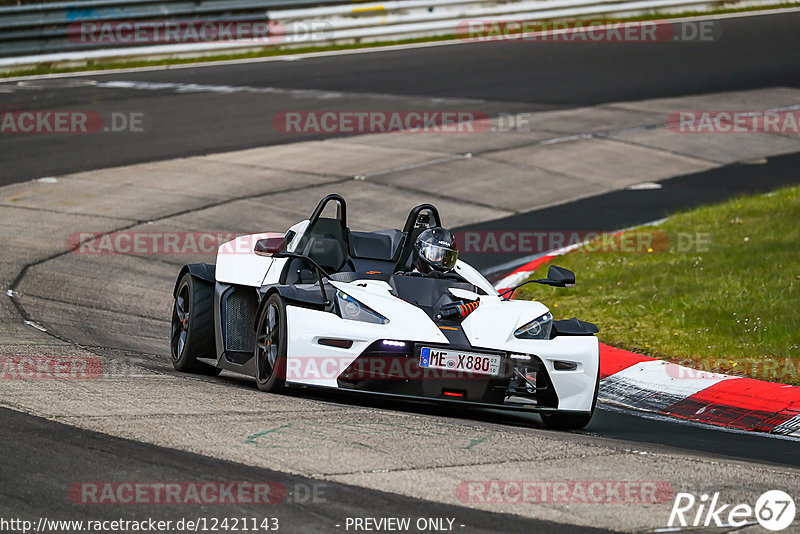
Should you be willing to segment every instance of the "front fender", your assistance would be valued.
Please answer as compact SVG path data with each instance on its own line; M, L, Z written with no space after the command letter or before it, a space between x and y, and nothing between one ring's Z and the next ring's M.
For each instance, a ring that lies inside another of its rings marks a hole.
M254 329L256 329L258 320L267 300L272 294L277 293L287 305L294 305L302 307L307 307L318 310L324 310L326 305L318 286L311 286L307 288L289 285L272 285L270 286L262 286L260 291L263 295L260 301L255 318ZM332 299L332 294L335 289L328 288L327 293L328 298Z

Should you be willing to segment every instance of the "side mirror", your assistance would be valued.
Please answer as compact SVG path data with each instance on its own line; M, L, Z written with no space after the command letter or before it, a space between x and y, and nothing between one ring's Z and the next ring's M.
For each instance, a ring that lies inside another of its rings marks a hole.
M545 279L539 280L540 283L557 287L573 287L575 284L575 276L573 272L565 268L551 265L548 270L548 277Z
M285 249L286 241L284 237L269 237L257 241L254 247L255 254L262 256L271 256Z
M548 270L548 278L532 280L528 280L512 288L507 289L497 294L505 300L509 300L511 296L503 297L509 293L512 295L515 290L529 283L537 283L557 287L573 287L575 284L575 276L573 272L567 269L551 265Z

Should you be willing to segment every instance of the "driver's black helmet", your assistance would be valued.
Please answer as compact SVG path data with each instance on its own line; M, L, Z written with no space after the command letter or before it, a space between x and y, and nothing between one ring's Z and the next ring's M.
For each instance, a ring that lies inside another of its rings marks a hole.
M414 265L421 273L428 273L432 271L447 272L454 269L458 255L458 251L454 236L449 230L439 227L433 227L425 230L418 236L414 246L415 254Z

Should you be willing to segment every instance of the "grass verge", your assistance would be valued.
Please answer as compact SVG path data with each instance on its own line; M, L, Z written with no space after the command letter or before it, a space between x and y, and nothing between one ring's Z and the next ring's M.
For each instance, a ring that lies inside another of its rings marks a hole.
M24 68L0 73L0 80L11 77L109 70L125 68L152 67L221 61L240 60L309 53L316 53L329 51L348 50L430 42L449 41L459 39L455 33L445 35L399 40L301 47L281 47L277 45L253 52L224 54L192 57L166 58L154 60L135 58L128 60L117 58L87 60L86 64L64 67L54 64L42 64L33 68ZM591 20L610 23L673 19L678 18L775 10L800 7L800 2L790 2L771 5L763 5L703 11L689 11L677 13L652 13L629 17L616 18L596 17ZM568 19L558 19L570 22L575 22Z
M531 283L517 292L516 299L540 299L549 305L556 319L575 317L597 323L601 342L699 369L800 385L800 187L790 187L764 195L744 197L674 215L661 225L628 231L603 245L598 240L588 246L597 252L579 249L558 258L553 263L575 271L578 283L573 289L556 289ZM652 238L652 244L638 253L611 251L613 244L646 242L643 237ZM532 277L541 279L547 273L545 264Z

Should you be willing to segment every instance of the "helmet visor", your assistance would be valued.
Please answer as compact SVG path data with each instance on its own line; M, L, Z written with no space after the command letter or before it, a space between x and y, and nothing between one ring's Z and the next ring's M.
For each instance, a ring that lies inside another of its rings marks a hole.
M427 243L425 243L420 246L419 251L420 255L430 264L443 270L450 270L454 268L458 257L458 251L451 248L444 247Z

